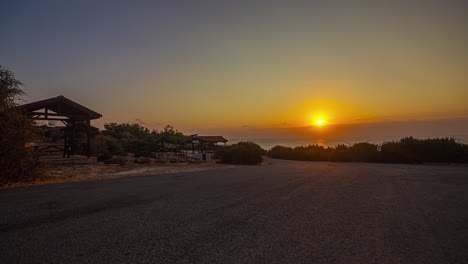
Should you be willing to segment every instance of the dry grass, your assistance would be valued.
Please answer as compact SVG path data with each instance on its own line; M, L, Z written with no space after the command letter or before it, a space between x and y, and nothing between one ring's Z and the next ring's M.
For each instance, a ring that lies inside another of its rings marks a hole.
M108 165L100 163L73 165L43 165L42 170L43 176L40 178L33 181L6 184L1 186L3 188L9 188L25 186L48 184L54 183L71 182L115 178L140 176L155 175L169 173L187 172L224 168L235 167L234 165L218 164L211 162L206 163L196 164L183 163L153 164L142 164L128 163L124 166L116 165Z

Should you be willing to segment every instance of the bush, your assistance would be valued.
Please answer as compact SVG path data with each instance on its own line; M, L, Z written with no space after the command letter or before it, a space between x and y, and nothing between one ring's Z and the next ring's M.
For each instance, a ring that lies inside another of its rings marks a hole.
M267 155L270 157L282 159L293 159L293 152L294 152L293 148L289 147L287 147L276 145L278 146L275 146L271 149L269 150Z
M260 146L255 143L251 142L239 142L239 143L224 147L219 148L217 151L217 156L220 157L220 163L239 164L246 164L251 165L258 164L262 162L262 156L265 152Z
M23 113L17 106L17 102L24 93L21 88L22 84L14 78L14 74L10 71L5 69L0 64L0 157L0 184L24 181L29 181L39 176L38 169L38 162L32 158L32 153L27 151L24 143L33 138L37 132L34 126L34 121L28 116Z
M103 162L112 158L113 156L113 155L106 153L108 154L101 154L97 156L97 162Z
M149 158L145 157L139 157L134 159L134 163L142 164L146 163L150 163L151 160Z
M100 156L109 156L116 155L125 156L126 154L125 150L123 148L118 140L109 136L99 135L94 136L94 141L92 145L92 150L93 154L99 157Z
M340 144L335 147L336 148L331 149L329 156L329 161L333 161L346 162L352 161L352 153L351 148L346 145Z
M152 152L145 150L147 151L138 151L134 153L134 157L145 157L147 158L155 156L152 153Z
M452 138L416 139L412 137L408 137L396 142L387 142L382 145L381 151L377 151L377 145L368 143L357 143L352 146L340 145L333 147L325 147L316 145L302 146L293 148L280 146L275 146L268 152L268 156L275 158L297 160L322 161L342 161L365 162L404 163L468 163L468 146L457 142Z
M104 161L104 164L110 164L125 165L126 161L124 158L117 157L113 157Z
M358 143L353 145L350 149L351 156L351 160L354 162L375 162L379 161L380 154L377 150L377 145L372 144L368 143Z
M382 147L383 152L390 152L402 162L416 163L420 163L424 162L431 163L441 162L446 163L453 163L468 162L466 148L467 150L467 145L457 143L455 139L451 138L442 138L426 139L422 140L411 137L407 137L402 139L398 142L385 143Z
M135 153L136 156L142 156L147 157L151 156L151 152L155 152L163 150L166 148L164 144L168 144L176 146L185 139L185 136L180 132L168 124L162 131L150 130L138 124L122 123L121 124L115 123L107 123L104 125L105 129L100 133L104 136L115 139L125 152Z

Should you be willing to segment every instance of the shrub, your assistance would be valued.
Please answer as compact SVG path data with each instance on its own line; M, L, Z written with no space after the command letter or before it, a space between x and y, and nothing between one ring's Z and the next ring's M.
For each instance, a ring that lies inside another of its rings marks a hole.
M110 164L125 165L126 161L124 158L117 157L113 157L109 159L104 161L104 164Z
M146 158L154 156L152 153L152 152L145 150L143 151L138 151L134 153L134 157L146 157Z
M350 147L343 145L338 145L334 147L324 147L316 145L302 146L293 148L280 146L275 146L268 152L268 156L275 158L298 160L323 161L325 160L332 161L376 162L395 163L420 163L424 162L429 163L468 163L468 146L457 142L452 138L416 139L412 137L408 137L395 142L385 142L382 146L382 151L377 151L377 145L368 143L357 143Z
M142 164L146 163L150 163L151 160L149 158L145 157L139 157L134 159L134 163Z
M219 148L217 152L217 156L221 158L220 163L239 164L246 164L250 165L262 163L262 156L265 152L258 144L251 142L239 142L239 143L224 147Z
M436 162L452 163L461 162L467 162L466 156L466 149L467 145L457 143L455 139L449 138L417 139L410 137L402 139L396 143L395 142L384 144L382 148L387 153L387 148L391 149L392 153L397 156L402 160L406 162L416 163L427 162L431 163Z
M106 153L108 154L101 154L97 156L97 162L103 162L112 158L113 156L113 155Z
M17 106L17 102L24 93L21 88L22 84L14 78L14 74L10 71L5 69L0 64L0 157L0 184L4 184L14 182L29 181L39 176L37 163L32 157L32 153L27 151L24 145L27 141L32 139L37 132L34 126L34 121L20 110Z
M340 144L333 148L331 150L329 156L329 161L333 161L346 162L352 161L352 153L351 148L346 145Z
M92 152L97 156L106 156L119 155L123 156L127 154L126 153L118 140L109 136L99 135L98 135L94 137L94 142L92 145Z
M352 161L357 162L375 162L379 161L379 153L377 150L377 145L372 144L368 143L364 142L366 143L357 143L355 144L350 148L351 156Z
M165 126L162 131L150 130L138 124L122 123L107 123L104 125L105 129L100 133L104 136L114 139L123 150L125 152L135 153L136 157L141 156L146 157L150 157L152 152L166 151L169 148L176 151L181 149L179 144L187 137L170 125Z
M271 149L269 150L267 155L270 157L284 159L293 159L293 148L289 147L287 147L276 145L278 146L275 146Z

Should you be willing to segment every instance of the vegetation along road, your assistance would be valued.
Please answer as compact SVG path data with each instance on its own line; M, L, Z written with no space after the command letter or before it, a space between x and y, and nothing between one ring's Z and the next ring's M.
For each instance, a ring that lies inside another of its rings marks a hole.
M214 170L36 186L0 190L0 254L2 263L468 263L468 166L396 165L355 163L310 162L270 160L271 166L244 166Z

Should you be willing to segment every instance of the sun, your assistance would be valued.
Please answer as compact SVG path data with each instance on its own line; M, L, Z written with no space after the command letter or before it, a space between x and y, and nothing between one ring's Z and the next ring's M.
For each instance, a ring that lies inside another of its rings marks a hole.
M325 124L327 122L324 120L318 120L317 119L316 124L320 126Z
M328 115L327 115L323 113L312 113L308 115L308 124L312 126L318 126L322 127L328 125Z

